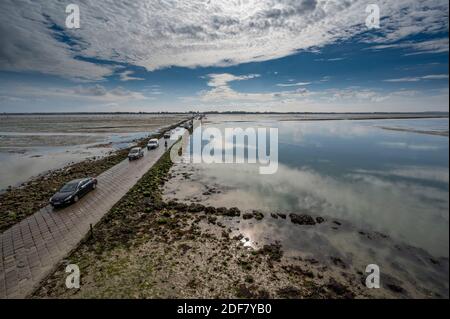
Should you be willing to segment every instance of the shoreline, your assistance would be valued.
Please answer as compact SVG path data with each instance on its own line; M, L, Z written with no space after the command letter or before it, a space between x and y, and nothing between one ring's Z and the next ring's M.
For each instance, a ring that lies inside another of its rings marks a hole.
M354 272L350 264L338 256L330 256L330 263L324 263L310 256L291 256L286 253L282 244L276 241L257 247L247 246L248 240L233 225L248 221L257 222L269 218L293 223L297 227L337 227L337 223L330 219L304 214L265 214L255 211L248 213L234 207L229 208L208 206L197 203L186 204L177 200L163 200L163 186L171 177L173 164L170 160L168 151L93 229L93 236L89 236L57 266L56 270L46 278L30 297L35 298L239 298L253 299L284 298L331 298L335 299L372 298L445 298L439 295L411 293L395 278L385 275L383 281L386 289L367 289L364 284L366 275L361 271ZM79 264L82 277L80 289L68 290L64 285L66 275L64 267L68 264ZM385 237L381 235L365 233L360 235L368 238L372 236ZM430 267L437 266L429 261Z
M87 176L96 176L117 164L126 159L130 148L124 148L111 153L98 159L86 159L79 162L69 164L61 168L44 172L27 180L15 186L10 186L0 192L0 209L2 213L0 216L0 233L34 213L40 209L48 205L49 198L63 185L70 180ZM175 128L185 121L184 119L169 126L160 128L159 133L150 136L136 141L136 145L141 146L145 146L149 139L162 136L165 131Z
M419 291L389 275L383 276L386 290L367 289L364 283L366 274L359 270L355 271L352 261L335 254L327 255L327 262L301 251L297 256L290 255L284 245L276 240L256 246L250 245L248 238L239 231L239 225L270 220L291 224L299 229L326 227L345 233L348 224L330 217L296 213L245 211L238 207L217 207L201 202L187 203L181 198L164 198L164 186L174 178L174 165L168 158L169 150L114 207L103 218L93 229L93 237L87 236L50 274L29 297L34 298L256 298L334 298L449 298L426 290ZM82 275L81 290L68 290L64 285L66 275L65 266L72 263L79 265ZM391 239L385 235L360 230L359 235L362 241L371 241L382 244ZM427 259L426 264L432 269L448 266L448 260ZM188 171L178 171L182 179L191 179ZM406 250L415 248L401 247Z
M161 188L172 165L168 152L160 160L93 229L93 237L88 236L42 283L30 297L35 298L97 298L165 298L297 298L306 297L329 298L353 298L358 295L347 286L333 279L325 279L311 270L307 270L289 263L282 263L283 253L277 243L252 251L245 247L241 236L232 236L232 231L221 224L217 219L224 217L236 218L242 216L238 208L218 209L195 204L190 206L175 201L163 202L161 195ZM82 288L70 291L64 287L64 268L67 263L78 264L83 275ZM314 261L302 261L314 268L318 267ZM292 275L297 277L295 287L290 284ZM259 282L263 279L267 284L259 286L255 282L256 276ZM273 278L278 275L283 277L274 282ZM203 262L192 262L199 257ZM206 225L211 230L203 230ZM323 283L314 282L314 278Z

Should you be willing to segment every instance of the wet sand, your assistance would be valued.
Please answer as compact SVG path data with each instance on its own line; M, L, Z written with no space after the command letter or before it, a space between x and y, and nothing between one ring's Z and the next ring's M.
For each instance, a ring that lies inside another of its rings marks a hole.
M431 260L427 254L405 245L393 243L383 234L366 232L355 229L347 222L326 217L303 214L289 215L256 211L242 211L234 206L229 208L209 206L211 196L220 195L224 190L217 186L204 186L207 191L191 203L170 199L184 196L180 193L171 191L175 185L187 185L196 178L195 173L185 164L172 167L167 153L94 229L94 237L88 238L60 264L54 273L48 277L34 293L32 298L377 298L441 298L446 296L410 281L382 273L382 289L368 289L365 285L366 273L359 266L357 256L330 249L329 244L320 233L340 233L340 240L356 235L361 243L381 250L395 248L394 253L403 258L419 259L430 272L448 271L448 260ZM303 245L293 251L280 236L256 239L255 233L246 231L264 225L271 227L276 224L288 226L295 231L295 236L303 240ZM66 274L64 270L68 263L78 264L83 275L81 289L66 289L64 285Z
M241 206L232 201L238 190L216 183L205 183L194 167L184 164L171 166L166 159L156 166L106 217L94 230L95 238L89 238L59 265L58 269L44 281L32 297L85 298L448 298L448 258L435 258L424 251L394 240L384 234L357 227L345 220L303 212L289 212L254 210L259 203L248 202ZM377 261L382 260L382 289L367 289L365 285L365 267L375 256ZM78 263L83 274L82 289L70 291L64 287L65 267L68 263Z
M124 147L117 149L112 144L87 146L83 145L68 149L60 148L53 148L51 152L38 153L34 155L28 153L8 154L5 161L0 151L0 158L2 162L2 185L6 185L12 180L18 181L25 180L15 187L11 186L0 192L0 231L3 231L18 222L47 205L50 197L67 182L71 180L88 176L96 176L127 158L129 147L136 145L145 147L150 137L160 137L166 129L177 127L181 120L161 129L160 133L146 134L142 138L124 143ZM35 176L29 180L28 176Z
M261 202L252 202L250 197L248 201L240 196L239 191L225 184L207 182L202 175L202 170L188 164L175 164L170 171L171 179L164 184L163 197L166 201L178 200L188 205L194 203L209 206L230 208L237 205L246 218L239 220L227 217L218 219L217 222L231 228L231 236L241 236L245 238L244 247L255 250L261 249L266 245L279 244L285 260L303 269L314 269L316 273L328 278L334 278L349 287L359 287L354 292L356 297L395 298L417 298L448 297L448 257L435 258L424 250L397 241L385 234L357 227L347 220L328 216L325 211L322 215L312 215L307 211L270 211L261 206ZM381 267L383 276L382 289L368 289L354 282L359 282L366 276L365 272L366 266L375 262ZM302 225L294 221L291 214L304 215L314 218L323 218L324 222ZM262 216L262 218L255 218L255 207Z
M69 164L76 163L88 159L99 158L121 149L129 147L139 139L146 138L160 129L182 120L186 115L151 115L129 114L119 115L115 114L91 115L3 115L0 118L0 160L2 164L0 171L2 178L0 182L0 190L4 190L9 186L16 186L36 176L55 169L59 169Z

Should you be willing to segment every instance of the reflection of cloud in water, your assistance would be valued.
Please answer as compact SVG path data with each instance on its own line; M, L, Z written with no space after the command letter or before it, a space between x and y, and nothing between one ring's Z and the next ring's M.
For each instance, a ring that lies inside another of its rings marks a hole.
M379 144L383 146L391 148L406 149L418 151L431 151L440 150L441 148L440 146L434 145L421 144L402 142L380 142Z
M379 129L369 125L369 122L348 121L342 120L344 121L325 121L315 122L311 121L295 122L295 124L291 122L279 122L279 130L289 132L293 141L299 142L303 141L307 136L321 137L319 136L328 137L332 136L336 138L352 138L369 136Z
M204 182L207 186L212 181L220 181L221 184L238 190L220 196L223 200L228 200L232 206L236 205L245 209L251 209L255 208L271 211L283 210L298 211L309 211L316 214L345 219L363 227L368 227L388 234L409 244L424 248L434 254L448 256L449 247L448 230L448 192L415 183L399 181L391 181L367 174L351 174L340 180L306 169L292 169L280 164L277 174L268 176L259 175L256 171L257 167L249 165L203 165ZM409 167L409 174L413 174L413 168ZM418 175L421 168L417 168Z
M402 177L411 178L429 181L433 181L445 183L449 184L449 171L448 167L433 167L411 166L404 166L400 167L394 168L384 171L369 170L359 169L354 171L362 174L367 174L385 176L387 177L390 176Z

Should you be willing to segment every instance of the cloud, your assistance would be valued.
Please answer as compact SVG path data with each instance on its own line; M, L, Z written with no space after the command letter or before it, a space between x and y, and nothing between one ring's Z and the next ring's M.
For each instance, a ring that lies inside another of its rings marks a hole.
M282 87L287 87L302 86L306 86L311 84L311 82L299 82L295 83L291 83L285 84L283 83L277 84L277 86Z
M331 89L323 91L322 97L328 101L345 100L352 101L352 103L360 101L377 102L381 102L385 101L388 97L387 93L382 92L378 92L374 90L370 89L366 89L351 87L347 88L339 89Z
M48 11L54 15L59 11L59 16L64 19L64 9L58 4L32 2L4 0L0 2L0 70L8 71L37 72L64 77L79 81L100 80L112 74L113 70L111 66L102 66L79 59L77 53L81 48L77 49L66 43L57 40L58 33L54 28L53 21L44 13Z
M121 73L120 74L120 81L125 81L142 80L146 80L143 78L136 77L130 76L135 72L128 70Z
M449 51L449 38L442 38L440 39L436 39L418 42L413 42L409 41L400 43L378 45L368 48L374 50L395 49L408 49L413 51L405 54L406 56L411 55L425 54L429 54L444 53Z
M254 74L237 76L227 73L223 73L221 74L210 74L206 76L211 80L207 83L207 85L213 87L222 87L226 86L229 82L236 81L240 81L252 79L260 77L260 75L258 74Z
M440 32L448 32L448 2L444 0L426 0L418 2L414 0L378 0L382 15L382 28L368 35L365 23L367 1L361 0L346 1L324 0L230 0L216 1L194 0L167 1L163 0L107 0L101 1L87 0L80 2L81 18L81 29L69 30L64 28L65 21L64 4L58 1L25 1L3 0L0 4L0 32L1 36L0 59L0 70L38 72L84 81L100 80L112 74L115 70L108 64L100 65L91 61L100 60L131 64L153 70L173 66L189 67L206 66L225 66L269 60L293 54L302 50L316 51L321 47L365 33L360 41L369 41L378 45L399 41L409 36L421 33L434 35Z
M58 99L69 100L105 102L111 102L137 100L144 100L149 98L143 95L141 92L131 91L119 86L111 89L109 89L101 85L98 84L94 85L81 85L74 87L57 87L43 88L36 86L27 86L23 85L17 86L14 90L6 89L6 90L18 93L10 94L6 91L4 92L0 89L0 94L10 99L19 98L19 97L25 100L30 100L38 98L43 99L60 100ZM18 94L21 96L16 96L13 94Z
M435 145L419 144L403 142L380 142L377 144L387 147L392 148L407 149L417 151L435 151L441 149L441 147Z
M260 77L260 74L239 75L239 76L227 73L220 74L210 74L205 77L209 79L207 85L212 89L201 91L199 94L201 100L205 102L216 101L232 101L236 102L240 101L263 102L269 102L275 100L291 99L294 98L307 95L309 91L304 88L300 88L290 91L273 92L247 93L239 92L233 89L229 85L229 83L235 81L242 81L254 79Z
M332 62L345 60L345 58L333 58L325 59L322 58L318 59L313 60L319 62L323 61Z
M407 112L426 111L448 111L448 90L430 90L425 92L421 91L402 89L398 90L372 89L353 86L342 88L334 88L318 90L310 90L300 86L290 90L258 92L254 93L245 92L230 87L230 82L255 79L259 75L236 75L225 73L223 74L212 74L205 76L209 89L198 92L196 96L183 97L179 98L188 103L194 103L199 110L220 110L225 109L235 111L239 110L256 111L275 111L286 112L290 111L317 112L334 112L338 110L342 112L365 112L369 111L386 112L392 112L395 106L395 111Z
M436 75L429 75L417 77L405 77L403 78L387 79L383 81L387 82L418 82L424 80L441 80L448 79L448 74L438 74Z

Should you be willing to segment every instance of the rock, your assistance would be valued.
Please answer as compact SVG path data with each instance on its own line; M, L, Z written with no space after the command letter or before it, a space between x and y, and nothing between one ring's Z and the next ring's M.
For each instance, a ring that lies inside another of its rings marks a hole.
M246 219L245 220L253 218L253 214L251 213L244 213L242 217L244 218L242 219Z
M263 289L262 289L260 290L259 290L257 298L260 299L271 299L271 295L270 294L267 290Z
M405 291L402 287L396 284L392 283L388 283L387 285L386 283L387 288L393 292L396 293L404 293Z
M245 280L247 283L252 283L254 282L254 278L250 275L246 275Z
M429 258L430 262L434 265L438 265L441 263L439 261L432 258Z
M220 207L216 209L216 213L220 215L226 215L228 211L227 208L223 207Z
M217 217L213 216L209 216L207 220L209 222L207 223L215 224L217 220Z
M233 207L229 209L228 212L227 216L235 217L239 217L241 212L238 207Z
M262 220L264 218L264 214L258 211L253 211L253 217L257 220Z
M184 255L185 255L186 252L192 248L192 247L184 243L181 244L177 247L181 250L181 254Z
M331 259L334 264L335 265L345 269L346 268L346 264L338 257L331 257Z
M305 269L297 265L291 265L287 266L283 266L283 270L284 269L290 274L298 275L299 276L303 277L314 278L315 277L313 272L311 270Z
M253 287L247 287L246 285L242 284L236 288L236 297L246 299L252 299L257 297L257 295L252 291L253 289Z
M188 205L184 203L177 203L174 208L179 211L186 211L188 207Z
M332 278L327 285L327 288L338 295L349 299L354 298L354 294L346 287Z
M316 223L314 219L310 216L305 214L301 214L301 215L291 213L289 216L290 216L291 220L292 223L302 225L315 225Z
M280 262L283 255L283 252L281 248L282 247L280 243L276 242L276 243L265 245L258 251L261 254L269 256L269 260Z
M167 203L167 207L169 208L176 207L178 204L179 203L175 200L171 200Z
M205 208L205 213L208 214L215 214L216 212L216 208L214 207L209 206Z
M277 294L280 297L286 299L297 299L301 298L301 290L295 287L291 286L289 286L282 288L278 289Z
M190 212L196 213L205 210L205 206L197 203L193 203L189 205L187 209Z

